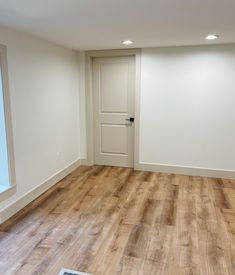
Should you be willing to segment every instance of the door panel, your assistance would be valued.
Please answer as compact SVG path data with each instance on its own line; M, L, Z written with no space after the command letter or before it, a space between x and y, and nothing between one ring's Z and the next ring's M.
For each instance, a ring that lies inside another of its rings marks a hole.
M96 58L93 61L93 82L94 128L95 164L110 165L128 167L133 167L134 151L134 123L130 123L126 119L134 116L134 83L135 59L132 57L118 57Z
M128 151L127 148L128 134L127 127L124 125L107 124L103 124L102 126L101 124L101 153L114 154L118 154L127 155ZM116 137L118 136L119 138Z
M127 113L127 105L128 83L128 63L123 63L109 64L103 63L105 64L100 64L100 74L101 80L100 78L101 106L101 113Z

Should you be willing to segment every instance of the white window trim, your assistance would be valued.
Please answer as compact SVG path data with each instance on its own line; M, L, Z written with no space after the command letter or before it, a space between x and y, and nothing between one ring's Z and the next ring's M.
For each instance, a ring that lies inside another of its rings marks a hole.
M2 45L0 45L0 62L2 73L3 96L4 107L5 121L5 122L7 141L8 162L9 172L9 180L10 180L8 188L0 193L0 202L6 199L10 196L14 194L16 191L15 165L14 153L13 140L12 124L11 113L10 99L9 86L8 74L7 57L7 50L6 46Z

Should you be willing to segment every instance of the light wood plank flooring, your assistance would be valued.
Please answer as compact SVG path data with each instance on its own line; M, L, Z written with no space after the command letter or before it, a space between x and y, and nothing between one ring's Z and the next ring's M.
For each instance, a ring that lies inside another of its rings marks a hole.
M235 274L235 181L149 172L135 172L131 169L95 166L93 167L80 167L32 203L11 219L0 226L0 274L8 275L15 274L37 274L56 275L62 267L88 272L97 275L106 274L139 275L143 274L150 275L187 275L197 274L204 275L214 274L219 275Z

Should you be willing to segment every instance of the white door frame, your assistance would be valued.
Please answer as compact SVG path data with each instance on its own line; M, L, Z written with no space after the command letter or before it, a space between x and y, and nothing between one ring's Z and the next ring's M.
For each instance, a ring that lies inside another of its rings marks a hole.
M85 162L88 165L94 165L94 136L93 105L93 98L92 75L92 62L93 58L98 57L103 57L134 56L135 58L135 119L134 145L134 169L137 169L139 162L139 141L140 107L140 83L141 69L141 49L122 49L120 50L111 50L89 51L86 52L85 71L85 83L86 105L86 130L87 152L87 158Z

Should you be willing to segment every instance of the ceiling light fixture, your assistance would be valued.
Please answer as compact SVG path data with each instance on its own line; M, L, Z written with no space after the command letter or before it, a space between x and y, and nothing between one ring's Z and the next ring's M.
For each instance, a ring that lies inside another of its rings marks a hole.
M207 40L214 40L219 38L219 35L213 34L211 34L207 36L204 38Z
M126 40L122 42L124 45L129 45L133 44L133 41L129 40Z

